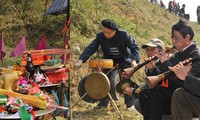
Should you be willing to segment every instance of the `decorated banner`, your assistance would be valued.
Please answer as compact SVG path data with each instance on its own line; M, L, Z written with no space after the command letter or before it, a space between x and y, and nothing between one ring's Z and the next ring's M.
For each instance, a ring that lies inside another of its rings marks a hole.
M26 38L24 35L23 37L19 43L18 43L13 51L10 56L11 57L22 56L24 50L25 52L26 48Z
M2 34L0 34L0 60L4 60L2 59L4 58L6 54L5 49L5 44L4 43Z
M36 50L47 49L46 37L47 36L43 35L35 49Z

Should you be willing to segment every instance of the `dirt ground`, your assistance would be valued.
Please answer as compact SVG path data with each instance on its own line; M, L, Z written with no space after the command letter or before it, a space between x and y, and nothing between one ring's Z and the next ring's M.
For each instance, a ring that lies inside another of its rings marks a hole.
M120 115L114 108L111 104L106 109L94 110L92 108L96 106L96 102L95 104L89 103L85 103L87 102L82 101L72 109L72 119L75 120L108 120L120 120L120 116L121 115L124 120L142 120L143 118L140 113L139 114L136 110L132 111L127 111L125 108L125 104L123 102L123 98L121 98L117 101L114 102L117 104L117 108L119 109L120 113Z

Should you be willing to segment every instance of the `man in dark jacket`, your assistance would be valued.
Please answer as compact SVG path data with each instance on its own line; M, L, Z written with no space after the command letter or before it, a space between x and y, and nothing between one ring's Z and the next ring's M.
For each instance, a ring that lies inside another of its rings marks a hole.
M177 65L173 67L169 67L170 70L174 72L177 78L175 79L179 80L180 83L184 83L183 84L180 88L176 89L173 95L172 100L171 108L172 116L172 120L191 120L194 115L196 117L200 115L200 61L199 57L200 52L200 48L195 45L197 44L190 44L186 49L181 52L186 53L185 55L185 57L187 53L192 59L196 58L196 59L192 61L192 65L190 64L186 66L183 65L185 61L183 62L181 62ZM174 34L174 39L175 39L181 35L179 33L178 35L175 31ZM174 31L179 30L178 26L175 25L174 27ZM180 54L180 58L184 56L184 54ZM178 42L180 40L177 40L177 44Z
M114 62L114 64L119 64L118 67L122 70L126 68L132 67L136 67L139 62L140 58L140 54L138 45L136 43L128 33L129 32L119 29L118 29L117 25L114 21L109 19L106 19L101 22L102 26L102 31L97 34L95 39L88 45L80 56L79 60L74 64L75 69L78 68L89 59L90 55L91 57L98 49L100 45L103 52L103 58L106 59L112 59ZM134 97L131 97L127 95L125 95L125 103L128 109L133 107ZM98 108L107 107L108 103L108 99L104 99L100 101L96 108Z

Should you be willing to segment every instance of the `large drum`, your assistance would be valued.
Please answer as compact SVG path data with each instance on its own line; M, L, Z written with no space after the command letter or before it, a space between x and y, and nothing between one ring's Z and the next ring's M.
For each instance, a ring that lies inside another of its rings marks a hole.
M108 69L113 68L114 64L112 59L96 59L94 60L89 60L89 67L92 68L96 68L98 66L103 69Z
M90 74L89 74L86 79L85 84L85 89L87 93L90 97L94 99L98 99L100 100L108 96L108 94L110 90L110 82L108 78L104 73L100 72L94 72Z
M85 87L85 81L88 75L86 75L79 81L78 88L78 93L81 98L86 92ZM98 101L99 100L91 98L88 94L86 96L81 99L84 100L86 102L90 103L94 103Z

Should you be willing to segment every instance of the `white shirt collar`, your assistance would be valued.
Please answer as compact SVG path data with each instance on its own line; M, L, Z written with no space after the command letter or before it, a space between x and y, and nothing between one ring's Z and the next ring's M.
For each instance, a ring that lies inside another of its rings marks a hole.
M184 48L182 48L184 49L179 52L182 52L192 45L192 43L189 44L191 45L189 45Z

